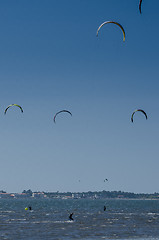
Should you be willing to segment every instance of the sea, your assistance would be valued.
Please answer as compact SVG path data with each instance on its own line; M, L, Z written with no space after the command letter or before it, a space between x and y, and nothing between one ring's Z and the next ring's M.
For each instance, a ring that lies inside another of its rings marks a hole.
M0 240L4 239L19 240L17 239L37 240L41 239L69 240L74 239L87 240L110 239L115 239L152 240L159 239L159 200L123 200L115 199L111 200L99 199L0 199ZM73 213L73 217L74 221L69 220L70 213ZM32 206L32 210L25 210L27 206ZM104 211L104 206L106 206L106 211Z

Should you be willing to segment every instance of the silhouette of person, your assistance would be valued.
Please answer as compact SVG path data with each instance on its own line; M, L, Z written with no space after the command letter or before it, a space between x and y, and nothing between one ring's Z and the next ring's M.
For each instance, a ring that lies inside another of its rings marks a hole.
M69 219L73 221L74 219L72 217L73 213L72 213L69 215Z

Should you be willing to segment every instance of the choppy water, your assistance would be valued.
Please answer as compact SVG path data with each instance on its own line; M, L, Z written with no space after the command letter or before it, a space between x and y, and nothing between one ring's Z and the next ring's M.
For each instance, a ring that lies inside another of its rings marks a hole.
M36 239L55 239L59 240L82 239L88 240L95 239L149 239L159 239L159 201L151 200L103 200L97 199L93 200L83 199L71 199L67 200L55 199L48 199L40 200L32 199L26 200L7 199L9 200L0 199L0 239L25 239L29 240ZM74 216L75 221L69 221L68 217L70 212L74 212L73 218ZM25 211L25 209L28 205L32 206L33 211ZM103 208L104 204L108 207L104 213Z

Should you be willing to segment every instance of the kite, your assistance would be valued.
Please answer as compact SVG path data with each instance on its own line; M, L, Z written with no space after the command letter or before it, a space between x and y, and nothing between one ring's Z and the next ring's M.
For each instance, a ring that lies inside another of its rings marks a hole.
M16 106L20 108L22 113L23 113L23 110L21 106L17 104L10 104L5 110L4 114L6 114L7 110L12 106Z
M147 115L142 109L138 109L136 110L132 113L131 120L133 123L133 118L134 114L138 111L142 112L145 116L147 120Z
M66 110L62 110L58 112L57 112L54 117L54 123L56 123L56 117L59 113L66 112L70 114L72 117L72 113L70 111Z
M140 0L139 5L139 9L141 15L141 8L142 0Z
M113 21L105 21L107 22L103 22L99 27L97 31L96 36L98 36L98 33L102 26L106 24L111 23L118 25L121 29L123 33L123 41L125 41L125 31L121 24L118 23Z

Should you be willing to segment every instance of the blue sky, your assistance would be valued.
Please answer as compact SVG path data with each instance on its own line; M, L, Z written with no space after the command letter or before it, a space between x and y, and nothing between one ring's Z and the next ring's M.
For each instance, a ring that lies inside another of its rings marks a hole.
M159 192L158 184L159 152L159 110L159 70L158 66L159 58L159 33L158 29L159 19L158 11L159 4L157 0L143 0L141 15L138 9L138 0L99 0L71 0L67 1L43 0L14 1L8 0L0 3L0 27L1 31L0 48L0 162L0 188L9 192L21 192L25 189L31 189L35 191L84 191L117 190L139 192ZM96 34L98 26L105 21L117 21L124 27L127 41L123 42L120 28L112 24L106 25L101 29L97 39ZM130 120L132 112L138 108L145 110L148 116L147 122L142 114L136 112L133 125ZM63 109L67 109L72 112L72 116L65 114L58 115L55 125L53 121L54 114ZM12 102L23 106L23 115L18 108L12 106L4 116L4 109ZM103 182L106 177L109 182Z

